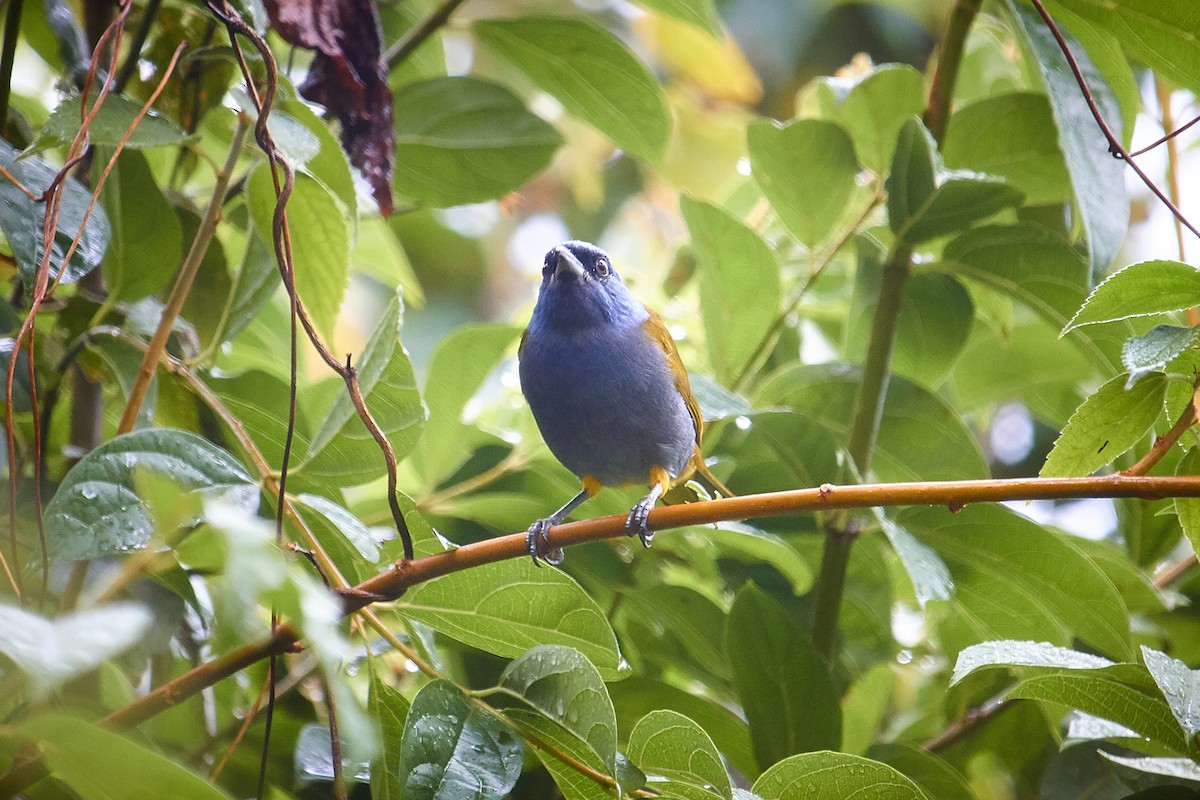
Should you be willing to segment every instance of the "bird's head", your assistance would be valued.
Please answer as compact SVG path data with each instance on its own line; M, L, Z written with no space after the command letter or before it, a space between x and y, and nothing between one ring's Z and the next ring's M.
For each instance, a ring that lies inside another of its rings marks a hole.
M552 248L545 256L538 300L534 312L534 319L561 329L582 328L611 323L639 323L647 317L646 309L630 293L605 252L594 245L581 241L567 241Z

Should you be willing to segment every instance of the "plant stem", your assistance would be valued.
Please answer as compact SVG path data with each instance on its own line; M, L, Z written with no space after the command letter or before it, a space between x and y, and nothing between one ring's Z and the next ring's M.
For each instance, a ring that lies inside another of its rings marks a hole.
M6 16L2 49L0 53L0 136L5 135L7 128L7 117L11 92L11 82L16 50L23 7L23 0L10 0Z
M439 28L444 25L455 10L462 4L465 0L444 0L439 6L392 45L384 54L389 70L393 69L401 63L422 43Z

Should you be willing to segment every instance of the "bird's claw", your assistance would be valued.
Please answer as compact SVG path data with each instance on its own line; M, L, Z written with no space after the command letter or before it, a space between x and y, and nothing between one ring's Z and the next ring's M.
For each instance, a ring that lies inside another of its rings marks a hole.
M526 548L536 567L540 566L543 561L552 566L560 565L566 556L561 548L551 548L548 533L549 529L560 522L552 517L537 520L528 528L526 536Z
M626 524L626 531L628 536L637 536L645 548L649 548L654 537L654 532L648 527L648 517L654 505L654 500L650 498L643 498L630 511Z

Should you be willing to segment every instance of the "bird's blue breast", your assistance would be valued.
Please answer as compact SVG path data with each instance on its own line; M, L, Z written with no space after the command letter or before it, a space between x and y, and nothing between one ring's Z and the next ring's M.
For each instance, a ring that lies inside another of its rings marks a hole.
M591 475L606 485L646 484L652 467L662 466L674 477L680 474L692 455L696 439L693 422L677 388L662 349L641 327L648 314L642 308L640 316L630 315L619 321L564 330L534 316L520 358L521 386L545 441L554 455L577 476Z

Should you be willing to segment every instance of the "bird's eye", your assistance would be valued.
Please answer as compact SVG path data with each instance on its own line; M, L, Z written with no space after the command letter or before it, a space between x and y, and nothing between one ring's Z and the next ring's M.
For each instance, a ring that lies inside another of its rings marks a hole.
M611 266L607 259L603 258L598 258L595 263L595 271L598 277L603 278L607 278L611 272Z

